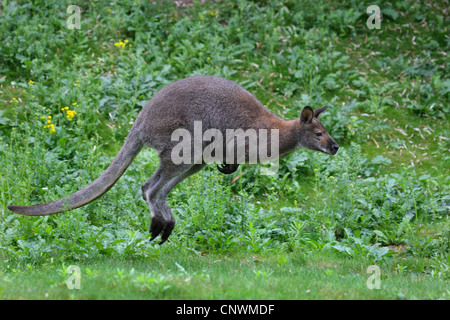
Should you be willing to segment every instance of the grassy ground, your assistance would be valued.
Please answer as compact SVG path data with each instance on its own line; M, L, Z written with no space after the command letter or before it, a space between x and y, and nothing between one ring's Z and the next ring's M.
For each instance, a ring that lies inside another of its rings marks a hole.
M8 299L448 299L450 229L449 224L449 131L448 4L444 1L429 3L405 1L379 5L383 15L380 29L367 29L367 7L378 2L290 1L218 1L177 6L171 1L156 3L123 0L117 3L1 1L0 11L0 297ZM321 120L342 147L334 158L303 149L283 159L277 176L260 175L257 167L241 167L233 176L223 176L213 166L181 183L170 195L170 203L177 220L175 232L163 247L148 242L149 213L139 191L159 163L155 151L143 150L117 184L105 196L84 207L62 215L43 217L23 217L7 211L6 205L30 205L51 201L76 191L100 175L120 148L137 114L154 93L172 81L196 74L220 75L236 81L256 95L271 111L285 119L297 118L302 107L331 105ZM67 5L76 4L82 8L80 29L68 29ZM81 289L70 289L66 283L72 278L71 265L79 267ZM381 289L369 289L377 278ZM380 275L368 272L375 265Z
M185 299L282 299L286 300L297 299L436 299L447 298L447 285L438 279L431 279L424 275L411 276L409 272L397 271L387 268L381 268L380 289L374 288L373 271L367 269L368 261L363 259L349 260L329 253L317 252L307 256L301 253L279 254L272 253L257 255L242 253L212 254L197 255L181 251L170 246L154 258L146 260L99 259L76 262L80 268L79 289L70 286L77 283L68 264L47 263L36 269L31 267L20 270L10 268L1 283L4 287L3 297L7 299Z

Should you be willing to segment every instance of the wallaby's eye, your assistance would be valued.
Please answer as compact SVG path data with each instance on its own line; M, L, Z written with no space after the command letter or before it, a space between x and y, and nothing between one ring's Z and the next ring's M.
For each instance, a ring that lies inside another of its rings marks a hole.
M316 137L321 138L323 136L322 132L316 132Z

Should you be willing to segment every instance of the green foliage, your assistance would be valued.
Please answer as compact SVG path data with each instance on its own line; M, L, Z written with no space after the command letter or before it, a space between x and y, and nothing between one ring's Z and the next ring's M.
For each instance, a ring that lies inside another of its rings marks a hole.
M443 13L447 3L437 1L433 6L415 1L398 1L382 7L383 20L379 31L366 28L366 9L372 2L293 1L252 1L240 0L179 7L171 1L80 2L82 9L81 29L70 29L66 27L66 3L54 1L39 2L3 1L0 5L0 270L0 296L12 288L8 281L50 271L53 285L61 288L69 264L92 264L83 270L94 286L121 287L157 298L189 296L183 288L187 283L206 292L205 297L222 297L211 283L232 287L227 278L240 283L234 271L243 268L244 276L258 284L255 289L238 288L253 298L261 288L263 297L270 297L274 278L280 282L280 293L291 287L293 277L309 283L300 272L319 282L336 282L347 289L360 285L346 272L324 267L329 260L347 270L374 263L409 281L419 276L438 288L449 278L449 158L450 138L448 127L450 81L448 65L448 19ZM154 151L143 151L120 180L106 195L89 205L60 216L24 217L7 211L7 204L35 205L69 195L99 176L117 153L139 111L158 90L174 80L197 74L224 76L240 83L277 115L288 120L298 117L303 106L330 106L320 119L341 147L334 158L303 149L280 160L280 170L273 176L260 175L259 167L243 166L232 176L223 176L212 166L181 183L168 197L178 223L169 241L162 247L148 241L149 214L139 188L157 167L158 158ZM132 260L134 264L154 264L152 269L131 269L126 263ZM223 270L216 261L240 260ZM341 297L325 290L318 298ZM91 261L106 261L100 270ZM308 264L315 256L327 260ZM396 297L412 297L398 290ZM247 298L239 292L228 297ZM351 274L365 273L358 269ZM58 291L65 298L74 298Z

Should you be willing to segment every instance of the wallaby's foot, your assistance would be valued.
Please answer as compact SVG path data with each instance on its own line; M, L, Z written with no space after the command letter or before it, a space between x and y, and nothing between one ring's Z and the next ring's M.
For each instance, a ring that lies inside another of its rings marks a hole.
M162 245L169 237L170 236L175 225L175 221L173 218L169 221L167 221L161 216L154 216L151 220L150 231L151 237L150 241L154 240L158 235L161 235L161 242L158 244Z
M161 235L161 240L159 244L162 245L170 236L175 225L175 220L166 202L164 202L162 208L165 215L161 214L161 212L154 210L154 214L151 219L150 229L151 237L150 241L154 240L158 235Z
M175 225L175 220L171 211L166 201L166 198L169 193L179 182L200 170L205 166L205 164L185 165L174 165L171 158L166 158L169 156L160 155L161 159L159 167L148 181L142 186L143 198L147 203L152 214L150 229L151 237L150 241L151 241L161 234L161 240L160 244L163 244L170 236Z
M234 173L238 168L239 166L239 164L220 164L222 165L217 165L217 168L221 173L228 174Z
M150 241L154 240L165 228L166 226L166 222L162 216L160 215L156 215L151 218L151 219L150 231L151 237Z
M161 245L168 239L171 234L173 229L174 229L175 225L175 221L173 218L171 221L167 222L163 230L162 231L161 236L161 240L159 244Z

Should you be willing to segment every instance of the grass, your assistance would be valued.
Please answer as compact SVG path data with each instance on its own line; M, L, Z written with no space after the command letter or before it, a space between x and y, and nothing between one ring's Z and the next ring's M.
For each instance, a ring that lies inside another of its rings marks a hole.
M366 28L366 8L373 2L290 1L237 1L196 3L180 7L171 2L152 3L126 0L119 3L78 3L82 10L81 28L70 30L66 25L68 3L3 1L0 6L0 296L4 299L448 299L450 229L449 224L449 134L448 21L443 0L428 5L410 0L380 5L383 15L381 30ZM197 74L221 75L240 83L277 115L288 120L298 117L302 106L331 106L320 118L341 147L334 158L303 149L281 160L277 176L261 176L257 167L241 166L235 174L225 177L212 166L181 183L168 198L178 223L172 236L162 247L147 240L150 217L139 188L159 165L155 151L143 150L120 180L105 196L86 206L62 215L26 218L7 211L6 205L31 205L51 201L74 192L100 175L120 148L138 112L158 90L175 80ZM81 273L81 290L68 290L69 265L79 266ZM368 266L379 266L381 289L368 289Z
M0 283L6 287L11 283L16 285L2 293L6 299L182 299L190 300L195 299L281 299L285 300L330 298L337 299L437 299L448 298L447 285L436 279L429 280L419 273L407 271L401 268L381 268L380 289L369 289L367 283L373 282L369 277L373 274L367 270L370 261L359 259L355 261L344 259L331 253L317 252L307 257L300 252L288 254L266 253L259 255L237 252L222 254L207 253L201 254L186 253L173 246L169 246L150 260L99 259L77 262L80 269L80 289L68 289L67 282L76 283L68 269L68 264L59 265L50 261L37 270L27 265L20 269L11 268Z

